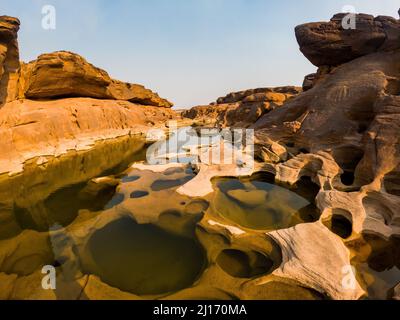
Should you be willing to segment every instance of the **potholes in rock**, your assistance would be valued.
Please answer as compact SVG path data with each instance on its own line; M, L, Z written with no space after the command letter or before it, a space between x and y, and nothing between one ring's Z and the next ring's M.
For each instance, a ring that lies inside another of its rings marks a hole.
M323 223L327 228L337 235L344 239L348 239L352 234L353 225L352 224L352 217L351 213L346 210L340 209L333 209L332 212L331 216L327 219L324 220Z
M34 205L27 208L20 207L16 204L14 207L15 216L22 229L31 229L39 231L48 231L51 226L55 224L63 226L68 226L77 216L80 210L86 209L92 211L98 211L109 208L123 201L123 194L115 194L116 185L107 183L101 184L94 184L90 183L82 183L65 187L58 190L51 194L47 199L38 202Z
M120 193L116 193L110 201L104 206L104 210L107 210L112 208L120 204L124 201L125 196L124 195Z
M151 186L151 190L154 191L160 191L177 187L183 185L193 179L194 175L190 175L179 179L173 179L169 180L165 179L156 180Z
M369 299L377 299L384 300L392 298L390 294L392 290L400 281L400 238L393 237L389 240L386 240L375 235L369 234L367 235L363 234L363 246L358 245L358 254L357 261L353 262L357 271L357 275L360 281L366 289Z
M388 174L384 176L384 185L386 192L393 195L400 196L400 167L397 168Z
M121 181L123 182L121 183L125 183L134 182L140 179L141 177L136 175L132 176L127 175L127 176L122 177Z
M309 193L309 190L298 192L302 187L301 183L293 191L266 181L270 181L270 176L256 174L249 178L223 178L215 179L214 183L216 191L212 203L212 209L222 217L243 227L256 230L274 230L291 227L299 223L309 222L318 220L319 215L318 210L313 203L301 194Z
M340 177L340 179L343 185L348 186L352 186L354 184L355 178L354 172L350 171L344 171L344 172Z
M141 198L145 197L149 195L149 192L145 191L135 191L130 194L130 198L134 199Z
M250 278L266 274L270 271L274 264L274 262L268 257L258 252L254 251L244 251L232 249L226 249L220 253L217 259L217 264L227 273L233 277L240 278Z
M379 198L379 194L373 193L369 193L362 201L364 207L368 217L378 221L382 221L385 225L389 225L392 221L394 214L390 208L385 204L385 200Z
M336 162L341 168L343 170L343 174L340 176L340 180L343 185L349 187L355 184L357 179L356 175L356 171L357 167L363 158L364 156L364 152L361 148L354 146L342 146L334 149L332 155Z
M155 295L173 292L189 287L196 281L202 272L206 262L204 250L196 239L181 236L167 232L159 227L150 224L142 225L137 224L133 219L125 217L111 223L95 232L88 242L88 248L92 261L83 267L87 273L96 274L105 282L124 291L139 295Z
M209 204L207 201L203 200L195 200L185 205L185 213L193 215L196 214L201 214L207 210L209 206Z

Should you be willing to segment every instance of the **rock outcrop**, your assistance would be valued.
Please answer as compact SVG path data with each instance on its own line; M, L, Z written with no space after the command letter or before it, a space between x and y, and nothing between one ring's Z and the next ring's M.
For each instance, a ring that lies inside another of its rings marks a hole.
M301 52L315 65L319 67L325 65L336 66L362 56L376 52L381 51L395 50L400 48L400 21L391 17L381 16L374 18L373 16L364 14L357 14L350 18L355 20L355 29L349 29L345 30L342 25L342 21L347 21L346 14L336 14L329 22L320 22L304 24L296 27L296 37L299 44Z
M19 62L19 54L17 38L17 33L19 29L20 23L18 19L6 16L0 16L0 106L5 102L14 100L17 96L18 92L18 73L20 65Z
M69 150L84 150L91 147L97 141L133 134L145 134L149 129L154 127L165 128L165 124L171 119L176 118L172 109L138 105L127 101L100 100L91 98L69 98L64 99L45 101L19 100L8 103L0 110L0 134L2 138L0 142L0 147L3 152L0 156L0 174L21 172L25 161L42 156L57 156L65 153Z
M107 72L96 67L89 63L82 57L76 54L64 51L40 55L37 60L31 62L22 66L21 79L23 89L23 96L29 99L53 99L69 97L85 97L101 99L105 99L124 100L139 104L169 108L173 105L168 101L161 98L155 93L141 85L126 83L111 79Z
M95 143L101 140L116 138L124 135L143 134L153 127L165 128L166 122L176 117L171 108L173 104L141 85L122 82L111 78L107 72L92 65L79 55L71 52L63 51L40 55L37 60L20 64L17 37L20 24L19 19L3 16L0 19L0 132L1 138L0 147L3 151L0 157L0 174L15 174L22 171L25 162L34 158L58 156L72 150L81 150L93 147Z
M183 112L182 117L192 119L198 124L225 127L237 127L241 128L250 126L254 123L263 115L274 109L279 107L290 98L298 94L302 90L297 87L279 87L275 88L261 88L231 93L224 97L218 98L216 102L206 106L198 106Z

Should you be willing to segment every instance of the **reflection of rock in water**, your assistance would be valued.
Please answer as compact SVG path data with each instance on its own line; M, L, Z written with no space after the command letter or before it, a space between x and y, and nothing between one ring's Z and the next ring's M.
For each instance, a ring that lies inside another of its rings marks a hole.
M86 267L88 272L96 274L104 281L123 290L142 295L160 294L183 289L191 285L199 276L205 261L203 250L194 239L178 236L164 231L153 225L139 225L131 218L123 218L112 223L94 233L88 243L89 249L94 263Z
M358 271L358 275L368 292L368 297L371 299L381 299L383 300L391 298L392 292L396 285L400 283L400 239L394 238L388 241L378 236L372 235L364 235L355 249L358 254L353 263Z
M24 172L9 178L3 177L0 181L0 221L5 222L0 224L0 238L6 238L19 233L22 229L29 228L43 231L48 229L52 224L58 223L65 226L74 220L80 209L100 210L112 199L118 181L100 181L86 185L89 179L105 174L117 173L123 170L133 161L142 160L144 155L143 149L145 144L140 138L124 137L110 141L100 142L90 151L71 152L58 158L49 158L46 163L39 165L33 160L26 164Z

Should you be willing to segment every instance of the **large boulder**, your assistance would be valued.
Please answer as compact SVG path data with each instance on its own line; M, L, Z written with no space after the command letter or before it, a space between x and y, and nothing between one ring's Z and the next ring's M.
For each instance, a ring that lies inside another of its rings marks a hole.
M400 48L400 21L391 17L379 16L375 18L372 15L360 14L355 15L356 29L344 29L342 24L347 14L336 14L329 22L320 22L304 24L296 27L295 31L297 40L300 46L301 52L315 65L319 67L325 65L336 66L362 56L379 51L388 50L392 50Z
M124 100L140 104L169 108L173 105L168 101L159 97L159 95L140 85L120 82L111 78L106 71L98 68L87 62L84 58L77 54L65 51L60 51L39 56L37 60L31 62L23 66L21 74L21 81L23 84L23 92L25 97L31 99L53 99L69 97L85 97L101 99L107 99Z
M63 97L87 97L104 99L111 98L107 91L107 87L112 81L108 74L104 71L90 64L82 56L68 52L61 51L48 54L39 55L38 59L27 64L23 68L23 76L25 84L24 90L25 97L31 99L51 99Z
M0 16L0 106L4 103L12 100L16 98L18 90L18 71L20 66L19 59L19 54L17 38L17 33L19 29L20 23L18 19L6 16Z

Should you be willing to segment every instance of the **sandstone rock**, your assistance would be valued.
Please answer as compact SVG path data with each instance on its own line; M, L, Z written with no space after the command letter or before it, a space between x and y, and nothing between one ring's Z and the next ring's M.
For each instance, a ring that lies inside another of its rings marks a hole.
M342 21L347 14L337 14L328 22L309 23L296 27L296 37L302 52L314 65L319 66L327 65L334 66L350 61L361 56L388 49L392 50L400 48L400 22L390 17L379 17L375 18L369 15L359 14L355 16L356 22L356 29L343 30Z
M400 50L392 52L381 52L362 57L342 65L326 75L310 90L301 94L287 102L281 107L265 115L255 124L256 136L259 141L273 140L281 144L295 146L297 150L306 149L310 152L315 153L320 150L329 151L341 168L345 171L355 172L356 184L371 183L375 178L382 177L383 171L388 173L394 169L398 163L397 124L397 95L400 91ZM378 148L384 143L386 147L381 148L382 156L373 151L376 134L385 136L379 138L380 144ZM377 154L380 159L373 169L367 166L377 162L373 158ZM360 164L359 172L354 169ZM359 163L365 157L364 162Z
M15 282L18 277L17 275L13 274L14 275L9 275L4 273L0 273L0 279L1 287L0 296L0 300L8 300L11 296L12 292L14 288Z
M108 88L108 92L114 99L121 100L126 100L138 104L155 106L167 108L170 108L174 105L165 99L160 98L157 94L148 89L141 85L136 84L124 83L119 81L113 80Z
M273 274L280 277L289 278L314 289L319 292L327 294L333 299L344 300L352 300L361 298L365 293L357 281L354 274L350 275L352 286L346 287L343 270L351 265L350 260L350 253L340 239L333 234L319 222L316 223L299 225L293 228L271 232L268 235L272 237L281 247L283 260L282 264Z
M304 79L302 87L304 92L311 89L314 85L314 83L316 79L317 74L315 73L311 73L313 74L306 75Z
M24 66L22 74L25 84L24 92L27 99L50 99L66 97L87 97L103 99L111 98L107 92L107 86L111 83L111 79L106 72L90 64L81 56L68 52L61 51L48 54L44 54L38 57L38 59Z
M8 103L0 110L0 134L2 138L0 142L0 147L3 151L0 161L0 173L22 171L23 163L29 159L42 156L56 156L65 153L69 150L82 150L92 147L96 141L114 138L126 135L144 133L155 126L165 128L164 124L175 116L172 110L168 109L149 106L141 106L125 101L102 100L85 98L71 98L58 100L42 101L21 100Z
M198 106L186 111L182 112L182 117L192 119L204 125L218 126L223 127L236 127L240 128L247 127L255 122L263 115L276 108L280 107L287 100L301 91L298 87L278 87L276 88L261 88L232 93L229 94L225 97L219 98L216 103L211 104L207 106Z
M169 108L173 105L166 100L161 98L150 90L140 85L125 83L111 79L107 72L96 67L87 62L84 58L74 53L62 51L40 55L37 60L31 62L23 66L21 83L24 82L24 96L30 99L55 99L65 97L86 97L102 99L107 99L124 100L139 104L156 106Z
M20 23L18 19L6 16L0 16L0 107L5 102L14 100L18 94L18 73L20 65L19 60L19 54L17 38L17 33L19 29Z

